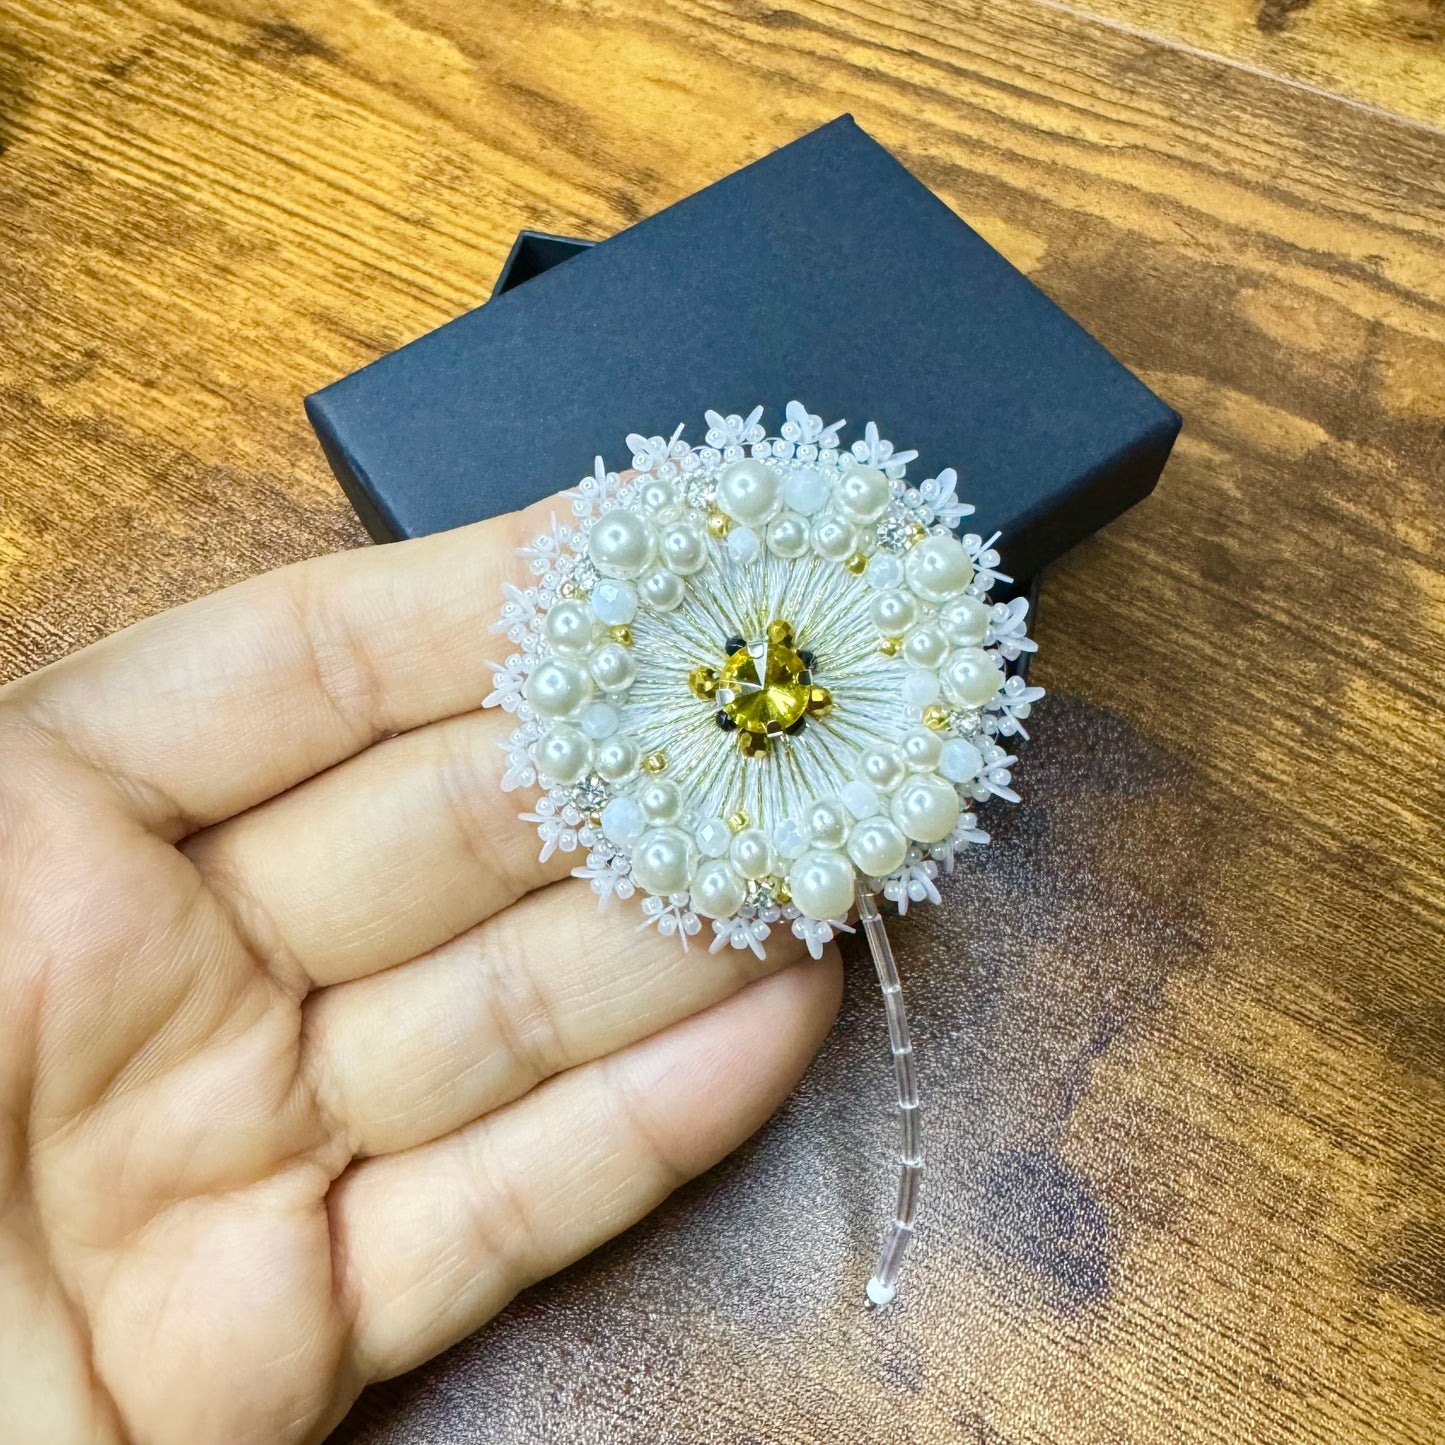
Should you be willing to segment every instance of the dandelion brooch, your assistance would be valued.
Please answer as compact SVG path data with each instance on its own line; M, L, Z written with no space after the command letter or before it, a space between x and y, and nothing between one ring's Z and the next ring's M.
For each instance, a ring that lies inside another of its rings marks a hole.
M902 1140L898 1203L866 1294L878 1306L892 1299L914 1220L922 1162L915 1070L899 979L877 903L940 902L935 880L963 846L988 842L973 808L992 796L1016 802L1004 740L1017 735L1041 691L1012 666L1036 645L1025 634L1026 601L988 602L1000 560L992 538L954 533L973 508L957 499L952 468L914 487L905 477L915 451L895 451L873 424L845 451L839 432L791 401L778 437L766 435L760 406L745 418L708 411L705 444L630 434L634 473L623 477L597 466L572 492L574 516L526 549L535 583L508 589L498 628L520 649L499 666L487 702L515 715L503 788L539 786L546 791L524 820L538 827L543 852L586 850L586 865L573 870L605 900L640 893L644 922L686 943L710 919L713 949L750 947L761 957L772 928L789 927L816 956L856 909L882 984L897 1081Z

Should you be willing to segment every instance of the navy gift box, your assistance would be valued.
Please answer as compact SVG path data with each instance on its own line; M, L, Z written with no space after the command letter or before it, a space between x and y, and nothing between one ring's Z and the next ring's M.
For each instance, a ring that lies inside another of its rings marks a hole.
M1151 491L1179 429L1179 417L845 115L596 246L527 232L520 236L490 302L307 398L307 410L333 470L372 536L381 542L446 529L517 507L576 483L599 452L611 470L631 465L626 433L670 434L681 420L691 441L701 441L704 409L744 413L760 402L773 435L793 397L829 421L847 417L846 441L872 419L895 445L920 451L909 473L919 480L951 465L959 473L958 494L978 507L965 526L986 535L999 530L1005 570L1025 578Z

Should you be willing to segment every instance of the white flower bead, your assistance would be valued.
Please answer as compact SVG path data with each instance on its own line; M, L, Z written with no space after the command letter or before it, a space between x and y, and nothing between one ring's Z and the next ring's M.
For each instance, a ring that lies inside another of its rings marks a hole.
M666 779L654 778L643 786L636 796L650 824L659 824L675 823L681 815L683 808L681 793L675 784Z
M965 739L955 738L945 743L939 761L938 767L943 776L957 784L967 783L977 777L984 761L977 747Z
M934 626L921 625L910 629L904 640L904 656L907 661L919 668L933 668L942 662L948 651L948 642L941 630Z
M853 901L854 891L854 871L848 859L839 852L813 849L805 853L794 862L789 872L787 882L793 901L803 915L815 919L826 920L845 914Z
M679 606L685 597L686 585L680 575L663 567L652 571L640 580L639 589L643 598L652 609L659 612L669 612Z
M676 521L664 528L660 537L660 557L671 571L681 576L693 576L705 566L708 556L708 541L703 529L691 521Z
M773 851L767 833L759 829L746 829L738 834L731 842L730 859L733 866L744 879L761 879L773 871Z
M954 647L974 646L983 642L987 634L990 618L990 608L975 597L961 596L940 610L937 622Z
M639 804L630 797L614 797L604 807L601 814L601 826L604 836L617 846L626 847L641 837L646 827L645 816Z
M588 537L588 552L595 566L606 578L635 579L648 569L656 552L657 540L655 531L643 518L628 510L615 509L604 514L593 526Z
M831 801L818 801L810 808L807 821L807 833L812 842L830 848L842 847L847 834L848 819L841 805Z
M880 552L871 557L864 574L865 581L872 587L881 591L895 590L904 584L905 572L901 560L892 553Z
M814 521L811 530L811 546L818 556L828 561L842 561L852 555L857 546L857 529L854 524L841 517L826 513Z
M724 470L718 479L716 497L718 508L735 521L749 527L761 527L777 511L781 500L782 482L777 472L757 459L744 459L733 463Z
M728 855L733 835L722 818L713 818L704 822L695 832L695 840L702 855L711 858L719 858Z
M937 701L941 691L939 679L934 671L926 669L910 669L905 675L901 688L903 699L910 706L922 708Z
M806 519L796 512L788 511L780 514L769 523L766 534L766 545L774 554L787 559L795 559L806 554L810 546L809 530Z
M972 561L963 546L956 538L946 535L930 535L917 542L906 554L904 566L909 586L919 596L928 601L943 602L963 593L973 579L974 571Z
M878 791L865 782L854 780L845 784L840 790L840 798L848 812L856 819L862 820L884 811Z
M838 485L838 502L841 510L856 521L869 522L877 520L887 508L891 500L891 490L888 477L878 468L858 465L845 471Z
M555 651L562 654L583 654L591 647L594 616L584 603L574 600L562 600L552 606L544 617L543 632Z
M745 883L738 873L722 859L712 859L701 864L692 878L690 905L700 914L714 918L726 918L735 913L742 904L746 895Z
M617 732L620 722L620 716L617 709L609 703L596 700L584 709L579 720L580 727L589 739L600 741L610 737Z
M638 602L637 593L629 583L605 578L595 584L591 593L591 605L594 615L606 626L625 625L631 622L636 614Z
M953 785L935 774L921 773L909 778L893 797L890 810L892 819L907 837L924 844L939 842L951 832L960 815L959 797Z
M605 691L616 692L628 688L636 677L636 663L629 649L616 642L606 642L593 652L589 660L589 667L593 678Z
M908 840L897 826L881 817L871 817L858 823L850 833L847 845L848 854L860 873L874 878L885 877L900 867L907 855Z
M589 739L579 728L568 723L556 723L544 733L535 748L535 757L538 768L544 778L552 783L566 785L579 781L588 772L591 751Z
M600 777L611 783L619 783L629 779L637 773L640 767L641 753L639 745L627 735L615 734L597 745L594 750L594 767Z
M654 894L665 895L681 892L687 889L692 877L695 859L695 848L685 832L675 827L650 828L641 836L632 852L631 863L632 878L644 889Z
M550 658L543 661L529 676L524 687L524 695L538 715L548 718L561 718L573 716L590 702L593 694L593 683L587 672L573 664Z
M757 533L748 527L740 526L732 529L729 533L725 544L730 557L736 562L745 565L757 559L761 551L761 543Z
M937 733L925 727L918 727L907 732L901 741L902 750L911 770L930 770L936 767L942 751L943 741Z
M832 495L832 484L826 475L811 466L794 469L788 476L783 486L783 500L790 509L806 517L813 515L827 505Z
M951 654L940 671L943 692L949 700L961 706L979 707L991 700L1002 687L1005 679L1002 667L993 655L979 648L963 648Z
M807 849L808 843L807 836L793 819L784 819L774 828L772 841L779 854L785 859L791 860L799 857Z
M899 590L877 591L869 600L869 618L873 625L884 635L901 635L917 620L918 607L913 595Z
M857 778L882 792L890 792L902 782L907 772L906 758L899 748L889 743L867 749L860 753L856 766Z

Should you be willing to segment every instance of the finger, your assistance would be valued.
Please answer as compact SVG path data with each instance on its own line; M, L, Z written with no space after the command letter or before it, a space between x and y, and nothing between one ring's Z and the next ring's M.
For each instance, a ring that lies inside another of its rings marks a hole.
M424 953L494 914L534 888L567 876L585 855L558 850L543 864L535 830L516 821L521 796L500 791L507 760L499 745L516 723L509 715L490 710L432 724L378 744L257 808L195 835L183 847L211 888L223 896L267 961L302 984L325 985L358 978Z
M365 1161L341 1176L329 1199L342 1294L354 1311L356 1364L370 1379L385 1378L413 1367L488 1320L523 1286L557 1270L640 1219L682 1182L712 1165L759 1127L793 1087L832 1023L842 988L837 953L830 949L821 961L806 960L749 987L728 1001L616 1054L557 1076L513 1104L452 1135L412 1151Z
M307 1001L306 1053L328 1114L343 1125L354 1155L400 1150L440 1136L524 1094L544 1078L615 1051L730 996L746 985L797 960L804 947L785 924L774 929L761 960L750 949L707 951L714 936L709 928L684 953L677 939L640 926L635 909L614 905L599 911L591 889L571 880L530 895L503 913L425 958L354 983L319 991Z
M488 624L499 614L501 583L526 578L516 550L570 508L551 497L525 510L437 536L323 557L255 578L135 626L0 691L0 707L51 734L118 783L133 810L146 825L173 839L274 796L385 735L477 707L491 687L487 657L505 656L506 641L488 636Z

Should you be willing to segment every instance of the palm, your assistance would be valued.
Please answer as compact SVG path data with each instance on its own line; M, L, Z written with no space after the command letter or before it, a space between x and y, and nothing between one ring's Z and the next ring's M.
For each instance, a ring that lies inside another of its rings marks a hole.
M569 859L539 865L494 784L506 720L469 712L486 686L477 637L524 521L513 518L445 538L307 565L159 619L0 693L0 1108L10 1139L0 1166L0 1413L26 1442L287 1442L320 1439L367 1381L413 1366L496 1312L516 1290L622 1228L755 1127L797 1077L836 1004L836 959L753 981L750 954L673 956L674 943L634 933L632 918L597 916L585 885L562 881ZM759 975L795 961L777 946Z

